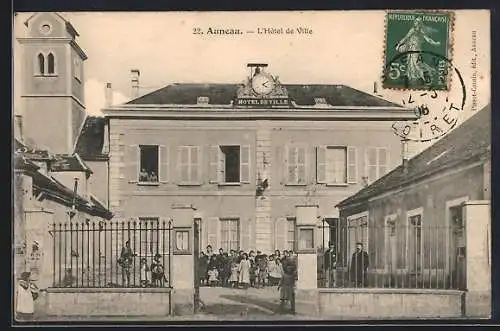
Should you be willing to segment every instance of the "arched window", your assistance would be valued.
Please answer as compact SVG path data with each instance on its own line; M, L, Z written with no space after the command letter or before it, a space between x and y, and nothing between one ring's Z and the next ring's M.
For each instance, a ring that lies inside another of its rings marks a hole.
M49 53L48 56L48 74L54 74L55 72L55 59L53 54L51 53Z
M38 57L38 69L39 73L43 75L45 72L45 58L43 54L41 53L39 53L37 57Z

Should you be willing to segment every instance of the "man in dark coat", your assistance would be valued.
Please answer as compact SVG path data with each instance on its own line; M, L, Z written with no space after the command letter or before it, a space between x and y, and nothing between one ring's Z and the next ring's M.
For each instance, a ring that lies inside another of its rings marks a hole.
M334 287L335 283L337 257L336 256L336 251L334 246L333 243L330 243L329 248L325 251L324 258L324 268L326 275L326 286L329 287Z
M367 269L369 265L369 258L367 253L363 249L363 245L360 241L356 245L356 250L352 256L350 268L350 280L354 283L355 287L362 287L366 286L367 282Z
M285 258L282 266L283 270L282 276L278 287L280 290L280 300L281 302L280 307L280 311L284 312L287 301L290 303L290 310L292 314L295 314L295 284L297 280L298 276L297 271L297 264L295 260L290 258Z

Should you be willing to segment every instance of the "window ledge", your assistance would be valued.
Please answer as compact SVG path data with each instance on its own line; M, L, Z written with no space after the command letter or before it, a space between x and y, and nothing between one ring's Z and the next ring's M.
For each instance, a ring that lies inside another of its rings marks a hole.
M326 183L326 186L329 187L347 187L350 185L347 183Z
M221 183L218 183L218 186L241 186L242 183L238 182L225 182Z
M34 77L58 77L58 74L54 74L56 73L52 74L34 74Z
M285 186L301 186L303 187L308 185L305 183L286 183Z
M140 186L158 186L161 184L158 182L138 182L137 185Z
M178 186L201 186L201 183L194 183L185 182L181 183L178 183Z
M192 254L191 250L179 250L175 249L174 251L173 249L173 255L190 255Z

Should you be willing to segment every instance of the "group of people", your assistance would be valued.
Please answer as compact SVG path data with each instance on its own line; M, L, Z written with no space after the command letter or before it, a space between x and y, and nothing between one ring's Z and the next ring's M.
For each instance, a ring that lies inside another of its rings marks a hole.
M240 287L246 288L251 287L277 286L282 278L283 270L283 263L286 258L291 261L295 259L293 252L276 250L273 254L268 255L258 251L251 250L248 252L232 250L226 251L220 248L218 253L215 253L210 245L208 245L205 252L201 252L198 262L199 278L201 285L239 288Z
M150 172L146 171L143 167L139 173L139 181L142 182L157 182L158 180L158 178L157 174L153 171Z
M251 250L248 252L232 250L226 251L220 247L218 254L214 252L211 245L208 245L205 252L201 252L198 262L198 278L201 285L209 286L213 287L216 286L246 289L250 287L261 288L267 286L277 286L280 290L281 307L284 309L287 302L290 302L292 314L295 312L294 288L297 277L297 264L295 252L285 250L281 253L278 249L272 254L268 255L258 251Z
M148 263L147 258L141 258L139 266L140 274L140 283L141 287L163 287L168 281L165 273L165 269L161 259L161 254L157 253L153 258L150 264ZM120 266L122 271L122 285L126 287L130 286L130 278L131 274L130 272L133 262L133 258L137 255L132 250L130 246L130 242L126 240L125 246L122 248L120 256L117 262Z
M369 264L369 256L363 247L363 243L359 242L356 244L356 248L352 255L350 264L349 265L349 277L350 283L356 287L363 287L367 285L367 271ZM323 265L326 278L326 287L336 287L336 281L337 256L335 247L333 243L329 243L329 247L325 252L323 258L324 258Z

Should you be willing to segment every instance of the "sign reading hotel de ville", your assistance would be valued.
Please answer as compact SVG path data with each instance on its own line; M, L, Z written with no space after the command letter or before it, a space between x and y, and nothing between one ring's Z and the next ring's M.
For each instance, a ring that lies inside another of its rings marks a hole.
M273 108L285 108L290 107L291 103L286 88L280 84L279 78L266 71L267 64L250 63L246 66L251 69L251 74L246 80L243 86L240 87L237 92L237 96L233 104L237 107Z

